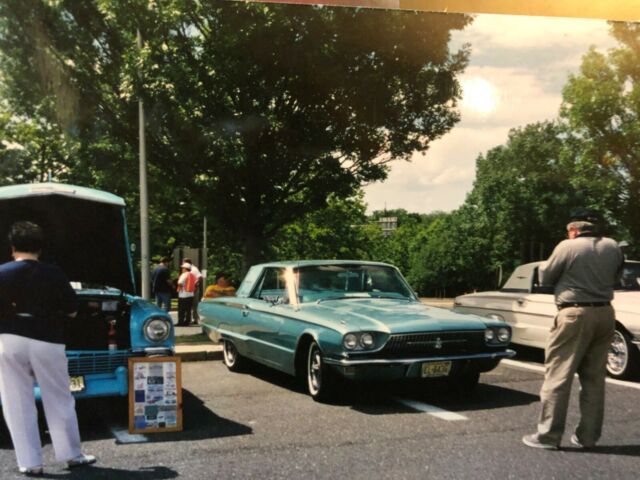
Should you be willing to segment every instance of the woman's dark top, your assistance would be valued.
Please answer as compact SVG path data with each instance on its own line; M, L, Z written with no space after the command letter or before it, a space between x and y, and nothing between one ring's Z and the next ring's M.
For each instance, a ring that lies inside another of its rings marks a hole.
M64 272L57 266L32 260L11 261L0 266L0 334L13 334L47 342L64 344L64 325L68 315L77 311L77 302L76 295Z

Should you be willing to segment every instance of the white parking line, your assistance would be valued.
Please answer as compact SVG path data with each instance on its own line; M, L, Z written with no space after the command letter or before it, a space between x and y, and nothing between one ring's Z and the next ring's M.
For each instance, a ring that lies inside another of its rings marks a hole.
M438 407L418 401L396 397L392 397L394 401L400 403L413 409L427 413L435 417L449 421L458 421L467 420L468 418L462 415L442 409Z
M515 360L507 359L501 360L501 364L509 365L514 367L521 368L529 370L537 371L543 373L545 372L545 367ZM611 378L606 378L606 382L612 384L636 389L640 390L640 383L634 382L624 381Z

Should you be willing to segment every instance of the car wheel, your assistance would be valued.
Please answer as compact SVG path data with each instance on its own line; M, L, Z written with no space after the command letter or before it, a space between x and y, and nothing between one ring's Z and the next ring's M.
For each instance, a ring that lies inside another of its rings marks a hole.
M332 398L335 392L336 382L336 378L335 374L325 363L320 348L314 340L309 346L306 365L307 389L311 397L316 401L324 402Z
M479 382L480 373L477 370L472 372L468 372L457 376L450 377L449 382L451 386L454 393L461 395L467 395L473 392L477 386Z
M626 379L636 375L640 365L640 353L635 345L631 341L630 335L626 331L616 327L608 354L607 363L607 369L609 376L618 379Z
M228 369L233 372L241 371L243 367L244 363L244 359L238 352L235 346L231 341L227 340L223 340L223 362Z

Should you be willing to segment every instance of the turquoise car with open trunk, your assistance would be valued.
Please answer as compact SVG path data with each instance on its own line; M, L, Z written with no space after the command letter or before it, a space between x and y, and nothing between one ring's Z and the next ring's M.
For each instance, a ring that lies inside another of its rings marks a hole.
M94 397L125 396L128 392L128 359L132 357L170 355L174 353L174 331L171 317L152 303L135 295L135 284L125 217L125 203L123 199L110 193L77 186L54 183L38 183L0 187L0 264L11 260L11 252L6 233L14 222L21 220L33 221L43 229L45 244L39 260L57 264L63 269L77 293L79 306L77 317L69 319L65 327L68 368L71 379L70 388L77 398ZM36 385L36 397L41 396Z

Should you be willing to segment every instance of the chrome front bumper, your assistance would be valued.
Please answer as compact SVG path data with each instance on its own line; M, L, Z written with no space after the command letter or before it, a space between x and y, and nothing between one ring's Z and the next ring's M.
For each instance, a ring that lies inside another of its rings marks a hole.
M516 352L508 349L504 351L491 353L483 353L467 355L454 355L421 357L413 358L389 359L366 359L324 358L324 362L328 364L345 367L349 366L370 365L405 365L417 363L432 362L467 360L493 360L514 357Z

